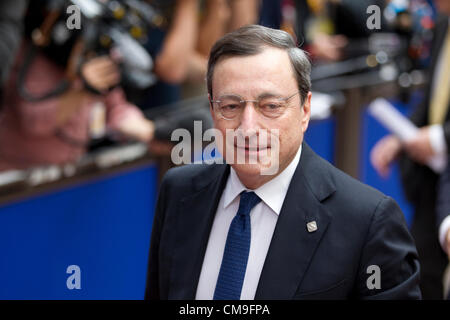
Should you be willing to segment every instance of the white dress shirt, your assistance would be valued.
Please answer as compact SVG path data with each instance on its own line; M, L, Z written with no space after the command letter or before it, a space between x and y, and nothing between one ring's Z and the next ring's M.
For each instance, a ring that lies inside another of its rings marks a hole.
M253 191L263 200L250 211L251 225L251 239L249 255L241 295L241 300L254 300L261 273L279 215L290 183L300 159L301 145L291 163L276 177ZM213 299L215 289L221 265L229 228L232 221L238 210L241 191L249 190L239 181L236 171L232 168L220 200L214 220L209 239L196 292L196 300L208 300Z

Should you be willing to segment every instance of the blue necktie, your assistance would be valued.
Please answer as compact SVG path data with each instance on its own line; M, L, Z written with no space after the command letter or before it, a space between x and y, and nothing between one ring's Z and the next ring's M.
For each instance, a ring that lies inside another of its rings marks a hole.
M243 192L240 196L239 208L230 225L221 266L214 294L214 300L239 300L245 275L250 247L251 234L250 213L253 207L262 200L253 192Z

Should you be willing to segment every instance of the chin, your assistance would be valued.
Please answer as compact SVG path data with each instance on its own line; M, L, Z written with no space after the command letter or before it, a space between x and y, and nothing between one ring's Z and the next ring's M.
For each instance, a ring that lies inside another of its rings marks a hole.
M271 177L275 176L279 173L278 166L264 165L259 163L257 164L233 164L232 166L240 178L245 178L253 180L259 177L261 178L270 180Z
M257 164L233 164L232 166L236 172L240 175L251 176L260 175L261 169L261 165Z

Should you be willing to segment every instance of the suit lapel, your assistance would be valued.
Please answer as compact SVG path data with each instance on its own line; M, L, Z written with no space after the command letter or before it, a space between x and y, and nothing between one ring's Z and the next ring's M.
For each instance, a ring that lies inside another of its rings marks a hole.
M171 271L170 280L169 299L194 299L209 236L217 207L228 177L229 171L229 167L225 165L213 165L194 181L193 194L181 200L177 213L176 238L175 249Z
M326 198L335 191L334 185L322 160L304 143L302 149L301 159L291 182L282 207L263 268L256 294L255 299L292 299L302 280L318 245L329 224L331 217L324 206L319 202ZM316 221L317 231L308 232L307 223Z

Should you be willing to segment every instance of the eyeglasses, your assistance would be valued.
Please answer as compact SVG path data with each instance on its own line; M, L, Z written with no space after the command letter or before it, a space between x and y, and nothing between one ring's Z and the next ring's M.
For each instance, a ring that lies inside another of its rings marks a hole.
M273 97L266 97L256 100L243 100L239 95L227 95L217 100L210 100L215 111L219 113L224 120L233 120L241 116L242 113L245 108L247 102L251 102L255 103L256 110L264 116L271 119L279 117L283 115L288 106L286 102L300 92L299 91L285 98Z

